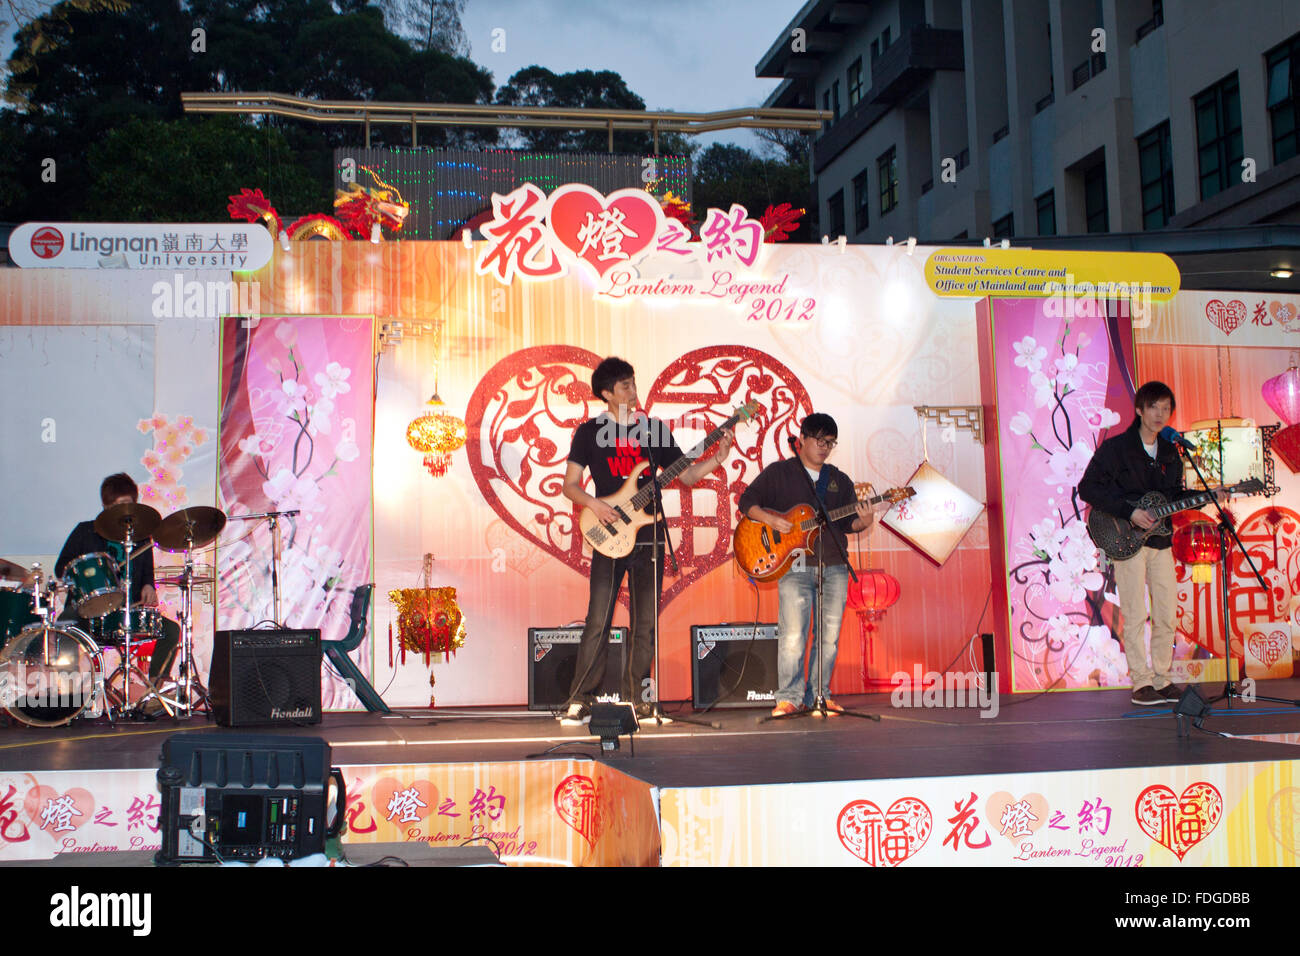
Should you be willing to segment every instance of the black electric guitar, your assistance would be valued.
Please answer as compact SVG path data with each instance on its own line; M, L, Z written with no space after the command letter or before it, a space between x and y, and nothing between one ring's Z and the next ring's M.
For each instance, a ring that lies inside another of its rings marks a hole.
M1087 530L1094 544L1112 560L1124 560L1138 553L1149 536L1172 534L1165 518L1175 513L1200 507L1214 499L1214 491L1196 492L1171 502L1161 492L1149 492L1136 502L1129 501L1135 508L1145 510L1157 520L1151 529L1141 529L1129 521L1092 508L1087 518ZM1265 491L1259 478L1252 478L1225 489L1231 494L1258 495Z

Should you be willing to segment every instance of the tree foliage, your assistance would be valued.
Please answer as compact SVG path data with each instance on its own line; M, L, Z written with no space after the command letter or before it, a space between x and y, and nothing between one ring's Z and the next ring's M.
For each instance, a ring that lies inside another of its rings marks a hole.
M806 162L789 162L782 159L761 157L740 146L715 143L703 150L696 159L693 172L693 208L701 219L706 209L711 207L726 210L734 203L742 205L757 219L768 206L788 202L807 211L797 230L792 235L789 241L802 242L812 241L814 235L815 205L811 200L811 189Z

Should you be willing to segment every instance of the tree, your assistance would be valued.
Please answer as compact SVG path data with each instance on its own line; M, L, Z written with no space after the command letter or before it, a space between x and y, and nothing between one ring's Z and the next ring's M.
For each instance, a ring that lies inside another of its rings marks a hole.
M554 107L597 109L646 110L645 101L628 88L621 76L613 71L577 71L560 75L535 65L520 70L497 90L495 102L503 106ZM525 149L551 152L566 151L606 152L610 149L607 130L540 128L520 128L515 139ZM627 130L616 130L613 139L613 152L648 155L654 152L653 134ZM692 149L684 136L674 133L660 133L659 153L689 155Z
M744 206L754 219L760 217L768 206L787 202L808 211L789 240L799 242L810 242L814 238L815 205L812 201L806 162L793 163L771 158L763 158L740 146L714 143L701 152L694 164L692 207L698 219L703 220L705 210L712 207L726 210L734 203Z

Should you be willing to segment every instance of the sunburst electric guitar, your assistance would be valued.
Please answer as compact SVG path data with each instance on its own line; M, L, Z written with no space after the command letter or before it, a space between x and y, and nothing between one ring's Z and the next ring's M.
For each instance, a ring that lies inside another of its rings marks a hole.
M733 534L734 557L742 573L758 581L773 580L785 575L798 551L811 551L820 532L813 507L807 504L800 504L780 515L794 526L789 532L780 532L766 524L743 516ZM870 484L860 483L854 487L857 502L829 511L831 522L836 521L854 513L859 503L871 505L884 501L895 503L911 497L917 493L910 487L895 488L875 496L870 496Z
M726 431L742 420L748 421L763 407L754 399L736 409L733 415L712 431L699 443L672 464L662 469L654 479L638 489L637 484L639 476L650 464L643 461L635 467L621 489L610 496L600 499L615 510L618 518L608 523L601 522L592 509L584 507L579 516L579 524L582 535L591 548L612 558L624 557L633 550L639 529L655 520L648 511L653 495L652 485L657 485L662 489L674 480L709 448L718 442Z

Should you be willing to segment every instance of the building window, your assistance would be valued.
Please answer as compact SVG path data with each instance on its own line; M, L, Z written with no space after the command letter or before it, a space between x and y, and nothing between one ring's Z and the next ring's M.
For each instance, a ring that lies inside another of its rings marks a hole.
M1010 238L1014 236L1014 221L1013 214L1009 214L993 222L992 226L993 234L993 238Z
M868 172L865 168L852 180L855 211L855 230L859 233L867 229L869 222L869 203Z
M1273 163L1277 164L1300 154L1300 33L1267 55L1267 104L1270 115L1273 147Z
M1037 236L1049 236L1056 235L1056 222L1054 202L1054 190L1049 190L1036 198Z
M847 77L848 99L848 106L850 110L858 104L862 97L862 58L858 57L849 65Z
M878 38L871 41L871 60L873 67L881 52Z
M832 83L831 92L831 108L833 112L833 122L837 122L840 118L841 114L840 83L838 79Z
M1174 213L1174 200L1169 122L1165 121L1138 139L1139 161L1144 229L1158 229L1166 225Z
M883 216L898 205L898 186L896 148L892 147L878 158L878 174L880 197L880 211Z
M845 234L845 221L844 192L841 188L828 199L828 225L827 234L833 239Z
M1231 76L1196 96L1194 101L1199 165L1200 199L1207 199L1230 187L1240 167L1243 154L1238 80L1235 71Z
M1105 163L1103 162L1092 167L1084 173L1086 232L1109 232L1106 176Z
M886 27L881 36L881 53L885 52L891 44L891 27Z

